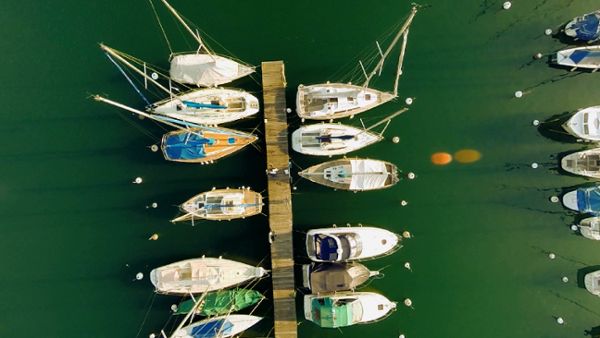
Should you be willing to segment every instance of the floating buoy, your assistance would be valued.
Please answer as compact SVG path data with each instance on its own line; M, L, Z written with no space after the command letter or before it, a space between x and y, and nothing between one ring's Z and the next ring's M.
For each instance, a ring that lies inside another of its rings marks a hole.
M552 29L549 28L544 31L545 35L550 36L552 33L553 32Z
M551 195L550 200L552 203L556 203L559 202L560 199L556 196L552 196Z
M178 308L177 304L172 304L170 308L173 312L175 312L179 309Z
M521 98L523 96L523 92L519 90L517 91L515 91L514 96L517 98Z
M141 184L143 181L142 177L136 177L133 182L135 184Z
M405 103L408 105L411 105L413 102L413 98L408 97L408 98L405 99Z
M295 187L294 185L293 190L296 191L297 189L296 185Z
M156 209L158 207L158 203L155 202L154 201L151 205L152 208Z
M548 257L550 258L548 259L554 260L556 257L557 256L553 253L549 253Z
M156 80L160 77L159 76L156 72L152 72L151 74L151 78L155 80Z
M286 111L288 114L292 112L292 109L290 108L286 108Z
M152 332L149 336L149 338L154 338L157 336L153 333Z
M452 156L448 153L443 152L440 152L432 154L431 158L431 162L436 165L445 165L449 164L452 160Z
M454 154L454 158L455 158L457 162L465 164L466 163L472 163L477 161L481 158L481 154L479 151L472 149L463 149L458 151Z
M403 200L400 202L401 206L405 206L409 203L405 200Z
M411 172L410 171L407 175L407 178L411 180L416 178L416 177L415 173Z
M412 235L411 234L409 231L404 231L402 234L403 237L406 238L411 238Z
M157 152L159 149L158 145L154 144L150 146L150 148L152 152Z
M155 233L147 239L152 240L154 240L152 241L158 240L159 236L159 235Z
M136 275L136 280L142 280L144 276L142 272L138 272Z
M561 279L563 283L567 283L569 281L568 277L564 276L563 275L562 279Z
M392 142L396 144L398 144L400 141L400 137L396 136L395 135L392 139Z
M534 56L533 55L534 59L538 59L538 60L542 58L543 56L543 54L538 52L538 54L537 52Z
M560 325L564 324L564 319L562 317L558 317L556 320L556 322Z
M410 262L405 262L404 265L405 268L409 270L411 270L411 266Z
M507 2L504 2L502 6L503 8L503 9L507 10L511 8L512 4L510 1L505 1Z
M410 298L406 298L404 301L404 305L408 307L411 307L412 305L412 300Z
M531 164L531 168L536 169L538 168L538 163L534 162Z
M404 334L400 334L398 338L405 338L405 335Z
M571 227L570 227L572 231L578 231L579 229L580 228L576 225L571 225Z
M538 120L533 120L532 123L533 126L538 126L540 123L540 121Z

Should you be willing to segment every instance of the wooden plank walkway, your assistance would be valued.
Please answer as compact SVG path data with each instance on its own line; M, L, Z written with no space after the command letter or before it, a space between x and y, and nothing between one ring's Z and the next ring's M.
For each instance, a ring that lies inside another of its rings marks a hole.
M262 62L262 78L265 119L265 126L268 180L268 192L269 222L273 240L271 247L271 254L274 310L274 333L276 338L297 338L297 328L295 298L293 250L292 233L292 212L290 178L289 172L288 131L285 92L286 85L284 63L280 61Z

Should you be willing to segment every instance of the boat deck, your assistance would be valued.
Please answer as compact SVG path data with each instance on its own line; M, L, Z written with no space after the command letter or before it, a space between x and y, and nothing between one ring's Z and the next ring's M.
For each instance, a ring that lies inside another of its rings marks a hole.
M292 233L292 216L291 193L289 170L289 162L285 89L286 85L284 65L282 61L262 62L263 101L265 118L266 152L268 180L268 210L270 229L272 233L271 256L274 311L274 333L276 338L297 338L297 328L295 298L293 250Z

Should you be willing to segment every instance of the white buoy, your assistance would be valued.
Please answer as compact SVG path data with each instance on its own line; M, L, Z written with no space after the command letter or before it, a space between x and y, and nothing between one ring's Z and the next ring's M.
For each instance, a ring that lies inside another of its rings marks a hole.
M551 195L550 200L552 203L556 203L559 202L560 199L556 196L552 196Z
M402 200L400 204L402 205L400 206L405 206L409 203L405 200Z
M531 164L531 168L536 169L538 168L538 163L534 162Z
M412 300L410 298L406 298L404 301L404 305L408 307L411 307L412 305Z
M533 120L532 123L533 126L538 126L540 123L540 121L538 120Z
M515 92L514 95L517 98L521 98L523 96L523 92L519 90Z
M132 182L135 184L141 184L143 181L142 177L136 177L134 181Z
M554 260L556 257L557 256L553 253L549 253L548 257L550 258L548 259Z
M152 208L156 209L158 207L158 203L155 202L154 201L151 205Z
M405 338L405 335L404 334L400 334L398 338Z
M562 317L558 317L556 320L556 322L560 325L564 324L564 319Z
M534 56L534 59L538 59L538 60L542 58L543 56L543 54L538 52L538 54L537 52Z
M156 72L152 72L154 73L151 73L151 78L155 80L156 80L160 77L159 76Z
M155 233L153 234L147 239L150 240L154 241L159 239L159 235Z
M142 280L144 278L144 274L142 272L138 272L136 275L136 280Z
M405 103L408 105L411 105L413 102L414 101L413 98L408 97L408 98L405 99Z
M400 137L396 136L395 135L392 139L392 141L394 144L398 144L400 141Z
M149 338L154 338L157 336L153 333L152 332L149 336Z
M552 29L548 28L549 29L546 29L544 33L546 34L544 35L550 36L552 33L553 32Z
M561 279L563 283L567 283L569 281L568 277L564 276L563 275L562 279Z
M411 180L416 178L416 174L412 172L410 172L407 174L407 178Z
M410 262L405 262L404 265L405 268L409 270L411 270L411 266Z
M412 235L409 231L405 231L402 233L402 237L407 238L411 238L412 236Z
M297 189L296 185L295 187L294 185L293 190L296 191Z
M178 308L177 304L172 304L170 308L173 312L175 312L179 309Z
M292 112L292 109L290 108L286 108L286 111L288 114Z
M505 1L507 2L504 2L502 6L503 8L503 9L507 10L511 8L512 4L510 1Z
M154 144L150 146L150 148L152 152L157 152L159 149L158 145Z
M579 229L580 228L576 225L571 225L571 227L570 227L572 231L578 231Z

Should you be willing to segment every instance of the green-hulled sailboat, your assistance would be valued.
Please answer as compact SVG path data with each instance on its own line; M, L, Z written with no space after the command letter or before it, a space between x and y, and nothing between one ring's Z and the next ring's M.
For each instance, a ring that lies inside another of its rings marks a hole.
M259 292L254 290L244 289L236 289L234 290L224 290L208 293L204 298L201 305L197 308L196 313L203 316L215 316L224 315L235 312L255 304L262 300L265 297ZM175 314L186 314L194 308L195 302L193 299L189 299L180 303Z

